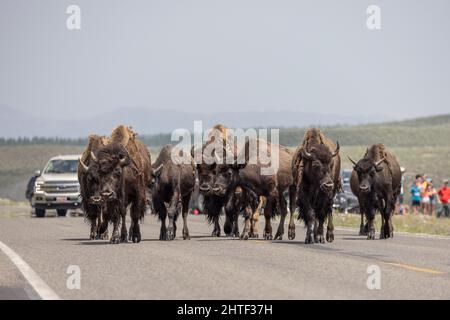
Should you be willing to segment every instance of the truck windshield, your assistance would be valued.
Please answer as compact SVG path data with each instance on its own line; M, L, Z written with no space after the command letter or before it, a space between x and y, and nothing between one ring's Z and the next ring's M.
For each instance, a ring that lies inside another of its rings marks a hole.
M48 163L48 164L44 171L46 173L76 173L77 171L78 164L78 160L53 160Z

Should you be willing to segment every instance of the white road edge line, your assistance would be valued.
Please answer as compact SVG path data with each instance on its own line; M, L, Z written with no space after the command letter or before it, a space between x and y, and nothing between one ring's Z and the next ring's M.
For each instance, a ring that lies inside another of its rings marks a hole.
M49 287L29 265L16 253L4 243L0 241L0 248L4 254L8 257L19 270L31 286L40 297L44 300L60 300L61 298Z

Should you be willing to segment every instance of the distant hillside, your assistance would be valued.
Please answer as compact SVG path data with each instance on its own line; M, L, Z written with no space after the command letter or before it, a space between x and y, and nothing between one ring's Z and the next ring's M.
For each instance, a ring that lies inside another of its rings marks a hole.
M77 118L64 118L64 112L56 114L47 114L35 117L8 107L0 106L0 137L46 137L73 138L86 137L89 133L108 134L117 124L126 124L131 126L142 135L147 134L169 133L178 128L186 128L192 131L194 121L201 120L205 129L219 122L231 127L241 128L258 127L304 127L312 124L326 126L341 124L353 125L377 121L381 122L386 121L386 117L375 115L331 114L321 114L312 112L296 111L271 110L231 112L227 111L219 112L201 113L188 111L162 110L149 110L145 108L130 108L113 111L99 115L80 114Z
M354 146L363 146L381 142L392 147L411 147L434 146L450 146L450 114L409 120L375 124L355 125L318 126L330 139L339 141L341 145ZM77 145L81 146L86 144L85 138L76 139L46 138L34 138L8 139L0 138L0 145L35 145L39 144L52 145ZM288 146L297 146L303 137L306 128L280 128L280 144ZM156 147L171 143L171 137L169 133L161 133L163 134L145 135L138 135L147 145Z

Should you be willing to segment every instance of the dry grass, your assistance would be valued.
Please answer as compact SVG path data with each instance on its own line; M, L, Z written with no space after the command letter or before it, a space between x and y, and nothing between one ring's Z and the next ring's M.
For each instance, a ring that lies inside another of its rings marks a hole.
M394 231L404 232L426 234L437 235L450 236L450 218L438 218L434 216L413 215L401 216L398 215L393 217ZM360 215L356 214L344 214L334 213L334 222L335 226L356 228L359 229L360 223ZM380 215L377 215L375 220L376 230L379 231L381 224L381 219Z

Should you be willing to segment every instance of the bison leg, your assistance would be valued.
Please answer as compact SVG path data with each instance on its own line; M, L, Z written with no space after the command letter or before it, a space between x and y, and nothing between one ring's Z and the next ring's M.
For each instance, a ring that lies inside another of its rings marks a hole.
M178 189L179 188L176 188L171 199L168 210L167 211L168 220L167 235L167 239L165 240L174 240L176 235L176 217L178 214L178 206L180 199L180 193Z
M288 239L291 240L295 239L295 223L294 219L295 207L295 198L296 190L295 186L291 186L289 189L289 199L290 217L288 231Z
M324 232L324 219L321 215L321 217L315 221L314 234L314 242L317 243L325 243Z
M248 240L250 237L251 226L252 214L251 208L247 206L245 209L244 214L244 228L240 236L240 239L243 240Z
M136 199L132 204L130 212L132 222L131 239L133 243L139 243L141 240L141 234L140 230L139 219L144 216L145 210L145 198L143 199Z
M373 209L372 206L370 206L367 211L368 227L367 239L370 240L374 240L375 238L375 229L374 225L375 213L374 207Z
M393 230L391 218L394 205L392 199L392 190L387 190L387 195L385 201L385 207L382 213L382 221L383 219L382 229L383 237L381 237L381 232L380 235L380 239L386 239L392 237L393 237Z
M120 241L126 243L128 240L128 235L126 227L126 214L123 214L122 217L121 230L120 237Z
M214 237L220 237L221 235L221 231L219 221L220 215L218 212L213 218L214 229L213 230L211 236Z
M259 196L259 201L257 209L252 213L250 234L250 238L259 238L259 219L261 212L264 208L266 205L266 198L261 196L260 198Z
M123 215L123 211L127 209L121 208L121 209L120 215L116 213L112 216L113 229L112 234L110 239L110 243L112 244L116 244L120 243L119 227L120 223L121 216Z
M364 210L361 210L360 215L361 215L361 219L360 226L359 235L362 236L367 235L367 225L364 224L364 215L365 215L363 211Z
M268 199L266 207L264 209L265 223L265 227L263 236L265 240L271 240L273 239L272 234L271 218L273 207L273 201Z
M307 230L306 233L305 244L311 244L315 242L314 240L315 222L314 215L312 211L311 213L312 210L309 211L305 217L305 225Z
M98 227L97 226L97 218L95 217L90 219L91 224L90 233L90 240L93 240L97 238Z
M285 220L287 213L287 204L282 194L281 194L278 201L281 212L281 216L278 228L274 238L276 240L282 240L282 239L284 232L284 226Z
M182 232L183 236L183 240L190 240L190 237L187 223L188 213L189 208L190 194L188 195L183 197L182 200L182 210L183 224L183 228Z
M102 213L102 217L101 219L102 221L100 226L99 227L99 238L103 240L108 240L109 236L108 235L108 231L109 215L105 213Z
M334 240L334 228L332 211L330 209L330 213L329 211L328 215L327 229L326 238L327 242L333 242Z

